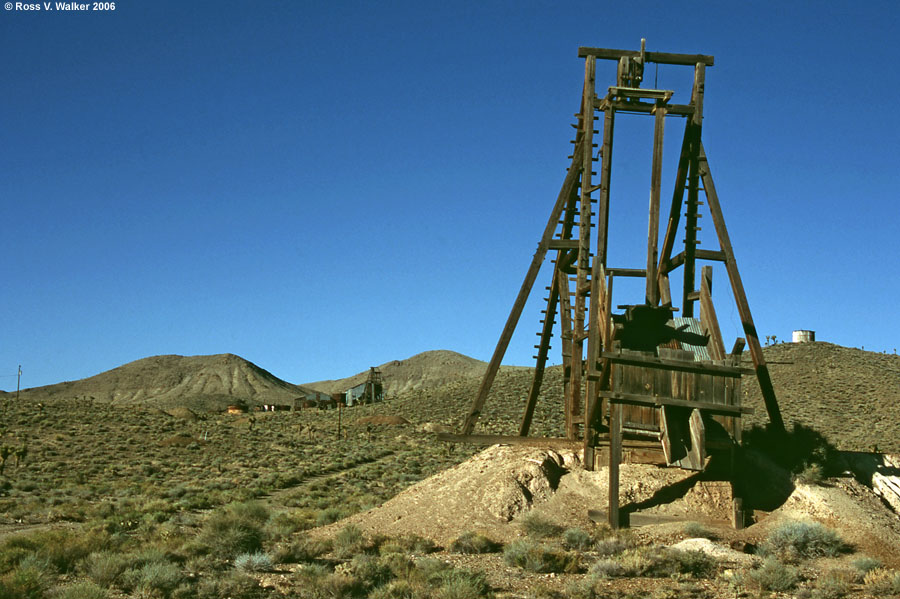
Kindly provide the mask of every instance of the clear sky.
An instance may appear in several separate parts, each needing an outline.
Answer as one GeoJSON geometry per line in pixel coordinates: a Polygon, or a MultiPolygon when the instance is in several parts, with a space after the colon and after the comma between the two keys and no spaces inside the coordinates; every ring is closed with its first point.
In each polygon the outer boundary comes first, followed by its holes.
{"type": "MultiPolygon", "coordinates": [[[[895,2],[546,2],[152,1],[116,0],[114,11],[8,10],[0,11],[0,205],[3,225],[0,306],[0,389],[15,390],[17,365],[22,364],[22,388],[78,379],[151,355],[235,353],[294,383],[348,376],[368,367],[433,349],[448,349],[489,360],[565,174],[584,75],[578,46],[637,49],[643,36],[650,51],[713,54],[717,62],[707,72],[704,141],[759,333],[789,340],[793,329],[814,329],[819,340],[891,353],[900,345],[898,318],[898,177],[900,12],[895,2]]],[[[643,267],[652,119],[617,120],[612,200],[613,259],[618,267],[643,267]]],[[[548,262],[511,346],[505,363],[531,365],[541,292],[550,275],[548,262]]],[[[673,102],[686,103],[691,68],[649,66],[644,85],[677,90],[673,102]]],[[[684,121],[668,119],[662,205],[666,213],[684,121]]],[[[739,320],[729,295],[716,294],[726,344],[738,334],[739,320]]],[[[599,67],[598,89],[615,83],[609,62],[599,67]]],[[[707,216],[702,247],[717,249],[707,216]]],[[[717,290],[728,291],[725,273],[716,268],[717,290]]],[[[616,304],[642,301],[638,294],[615,297],[616,304]]]]}

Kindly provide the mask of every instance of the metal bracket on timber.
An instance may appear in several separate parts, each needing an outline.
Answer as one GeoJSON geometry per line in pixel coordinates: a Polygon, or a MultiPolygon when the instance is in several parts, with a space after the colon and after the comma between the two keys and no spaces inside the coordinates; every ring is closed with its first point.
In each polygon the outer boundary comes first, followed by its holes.
{"type": "MultiPolygon", "coordinates": [[[[741,416],[753,410],[741,405],[741,375],[756,374],[773,431],[784,432],[784,426],[725,222],[702,139],[703,110],[706,68],[715,65],[712,55],[647,52],[642,39],[640,51],[582,47],[577,54],[585,60],[585,73],[571,162],[530,265],[459,435],[440,435],[447,442],[543,444],[584,447],[584,465],[591,470],[604,458],[610,473],[609,520],[612,527],[619,527],[618,467],[623,459],[652,460],[690,469],[704,469],[709,454],[725,451],[734,455],[741,441],[741,416]],[[635,265],[609,265],[608,260],[614,125],[617,115],[650,115],[654,118],[646,256],[635,265]],[[556,252],[535,354],[536,366],[517,437],[473,434],[502,361],[548,251],[556,252]],[[556,324],[562,356],[565,439],[529,436],[556,324]],[[712,267],[704,262],[723,264],[744,331],[728,355],[713,305],[712,267]],[[666,121],[673,117],[685,121],[669,216],[661,229],[662,164],[666,121]],[[641,88],[646,64],[692,66],[694,76],[687,103],[675,104],[676,90],[641,88]],[[637,304],[618,306],[624,313],[613,313],[613,280],[621,277],[644,278],[644,295],[637,304]],[[719,247],[702,248],[699,223],[706,205],[719,247]],[[615,61],[614,82],[597,95],[598,61],[615,61]],[[746,343],[753,361],[753,370],[740,367],[741,352],[746,343]],[[670,279],[680,272],[681,291],[673,298],[670,279]],[[678,240],[684,250],[674,252],[678,240]]],[[[735,506],[743,505],[735,493],[735,506]]]]}

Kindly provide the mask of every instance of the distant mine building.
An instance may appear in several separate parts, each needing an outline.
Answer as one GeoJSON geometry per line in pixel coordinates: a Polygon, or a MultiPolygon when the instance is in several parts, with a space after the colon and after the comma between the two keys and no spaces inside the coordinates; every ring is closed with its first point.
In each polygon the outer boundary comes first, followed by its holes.
{"type": "Polygon", "coordinates": [[[233,404],[227,405],[226,412],[229,414],[242,414],[248,412],[248,407],[246,403],[240,401],[233,404]]]}
{"type": "Polygon", "coordinates": [[[369,373],[367,380],[349,389],[344,393],[345,405],[349,407],[359,404],[367,404],[384,401],[382,373],[375,367],[371,367],[369,373]]]}

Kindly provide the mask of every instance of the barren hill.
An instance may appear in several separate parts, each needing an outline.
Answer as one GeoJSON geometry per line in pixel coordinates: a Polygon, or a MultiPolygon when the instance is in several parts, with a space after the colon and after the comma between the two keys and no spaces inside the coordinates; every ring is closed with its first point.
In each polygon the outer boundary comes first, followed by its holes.
{"type": "MultiPolygon", "coordinates": [[[[421,353],[404,360],[395,360],[378,366],[384,378],[385,391],[388,396],[395,397],[401,394],[439,387],[449,383],[484,375],[487,366],[485,362],[448,350],[435,350],[421,353]]],[[[330,393],[343,391],[365,381],[368,376],[368,370],[342,379],[321,381],[305,384],[304,386],[330,393]]],[[[516,367],[504,367],[503,370],[516,369],[516,367]]]]}
{"type": "Polygon", "coordinates": [[[179,406],[202,410],[221,409],[239,399],[252,404],[288,401],[302,394],[304,388],[286,382],[241,357],[229,354],[206,356],[187,356],[169,355],[149,357],[132,362],[89,378],[26,390],[22,392],[24,398],[37,401],[76,398],[116,404],[143,404],[161,408],[179,406]]]}

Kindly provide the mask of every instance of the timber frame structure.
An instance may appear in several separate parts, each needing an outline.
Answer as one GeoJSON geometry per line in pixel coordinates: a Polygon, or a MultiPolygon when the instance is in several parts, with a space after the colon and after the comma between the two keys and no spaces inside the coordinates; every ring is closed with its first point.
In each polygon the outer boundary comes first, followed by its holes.
{"type": "MultiPolygon", "coordinates": [[[[727,450],[731,463],[731,482],[734,490],[734,457],[741,440],[741,414],[752,411],[740,405],[741,374],[756,374],[773,431],[785,430],[726,226],[701,136],[706,68],[714,65],[713,56],[646,52],[643,39],[640,51],[580,47],[579,56],[585,59],[584,85],[570,165],[540,241],[460,435],[441,435],[447,441],[540,443],[540,439],[528,436],[558,314],[562,347],[566,441],[583,441],[585,468],[594,469],[607,455],[610,475],[609,522],[614,528],[629,522],[619,511],[618,472],[624,451],[662,450],[667,464],[700,471],[706,468],[708,451],[727,450]],[[619,113],[647,115],[654,119],[646,264],[641,268],[612,267],[607,262],[614,122],[619,113]],[[537,352],[534,375],[517,438],[472,434],[546,254],[556,252],[537,352]],[[702,266],[698,282],[697,261],[723,262],[745,334],[727,354],[711,299],[712,266],[702,266]],[[667,117],[684,118],[685,126],[670,210],[660,248],[660,212],[664,130],[667,117]],[[695,71],[689,104],[671,104],[673,90],[640,88],[646,63],[690,66],[695,71]],[[646,280],[643,303],[617,306],[625,313],[613,314],[612,298],[614,279],[632,276],[646,280]],[[700,191],[704,193],[720,249],[699,249],[700,191]],[[611,60],[618,62],[616,83],[598,96],[595,83],[596,61],[611,60]],[[683,284],[676,297],[681,300],[682,317],[675,319],[670,274],[683,267],[683,284]],[[684,250],[672,255],[684,209],[684,250]],[[745,342],[752,358],[754,370],[739,367],[745,342]],[[602,120],[602,130],[595,130],[595,121],[602,120]],[[594,165],[599,160],[599,179],[594,165]]],[[[735,493],[735,526],[741,526],[739,493],[735,493]]]]}

